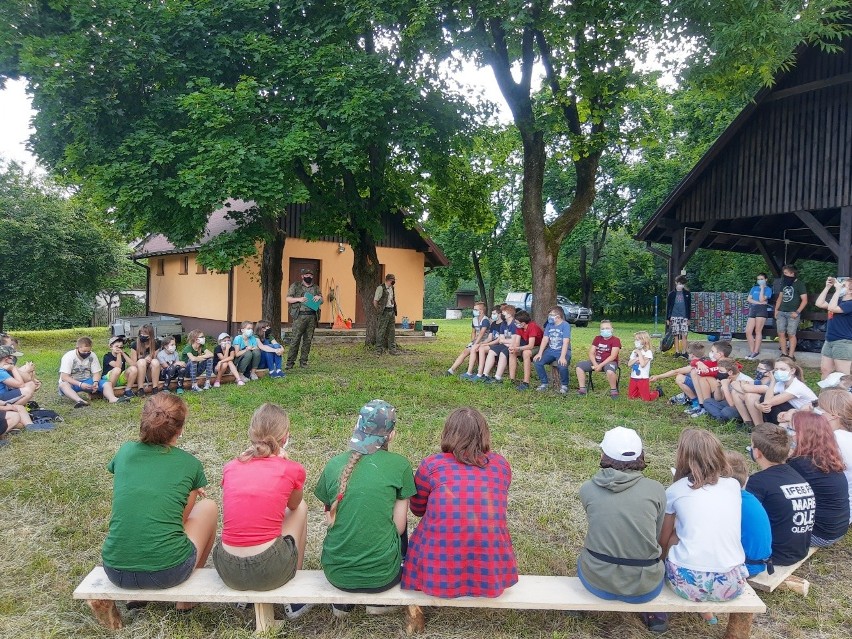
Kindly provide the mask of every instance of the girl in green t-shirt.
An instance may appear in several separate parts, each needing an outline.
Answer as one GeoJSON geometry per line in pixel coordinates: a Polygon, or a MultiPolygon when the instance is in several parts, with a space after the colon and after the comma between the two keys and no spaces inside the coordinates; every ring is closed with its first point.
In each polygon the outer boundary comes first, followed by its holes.
{"type": "MultiPolygon", "coordinates": [[[[336,587],[351,592],[383,592],[400,582],[402,561],[407,543],[407,513],[409,498],[416,493],[411,465],[407,459],[386,449],[393,438],[396,416],[394,407],[381,400],[373,400],[361,409],[358,420],[349,443],[349,452],[337,455],[328,462],[313,493],[325,506],[328,529],[323,545],[321,561],[326,578],[336,587]],[[370,462],[362,463],[368,457],[370,462]]],[[[345,616],[352,609],[351,605],[333,605],[334,616],[345,616]]],[[[396,607],[367,606],[367,614],[380,614],[391,611],[396,607]]]]}

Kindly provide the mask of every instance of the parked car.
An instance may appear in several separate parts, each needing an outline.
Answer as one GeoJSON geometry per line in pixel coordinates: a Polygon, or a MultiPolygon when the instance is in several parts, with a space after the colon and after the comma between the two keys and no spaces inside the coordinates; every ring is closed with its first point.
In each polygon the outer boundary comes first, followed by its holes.
{"type": "MultiPolygon", "coordinates": [[[[568,322],[574,324],[579,327],[583,327],[587,326],[592,317],[592,313],[591,309],[580,305],[561,295],[557,295],[557,303],[562,309],[568,322]]],[[[533,302],[533,297],[532,293],[526,292],[511,292],[506,295],[505,303],[527,311],[531,313],[533,302]]]]}

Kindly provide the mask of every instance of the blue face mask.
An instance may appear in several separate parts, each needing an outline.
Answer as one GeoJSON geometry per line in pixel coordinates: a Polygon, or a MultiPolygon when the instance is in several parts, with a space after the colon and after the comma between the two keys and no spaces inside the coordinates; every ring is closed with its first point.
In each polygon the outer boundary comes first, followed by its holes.
{"type": "Polygon", "coordinates": [[[480,312],[477,308],[472,311],[474,319],[475,318],[477,318],[480,316],[480,312]]]}
{"type": "Polygon", "coordinates": [[[777,370],[773,372],[774,379],[778,382],[786,382],[790,380],[790,372],[781,370],[777,370]]]}
{"type": "Polygon", "coordinates": [[[612,329],[602,329],[600,332],[601,337],[605,339],[612,337],[613,333],[612,329]]]}
{"type": "Polygon", "coordinates": [[[758,279],[757,281],[757,285],[760,286],[761,286],[765,285],[766,281],[767,280],[762,279],[758,279]]]}
{"type": "Polygon", "coordinates": [[[491,314],[491,318],[493,321],[497,321],[499,318],[499,317],[498,313],[495,312],[491,314]]]}

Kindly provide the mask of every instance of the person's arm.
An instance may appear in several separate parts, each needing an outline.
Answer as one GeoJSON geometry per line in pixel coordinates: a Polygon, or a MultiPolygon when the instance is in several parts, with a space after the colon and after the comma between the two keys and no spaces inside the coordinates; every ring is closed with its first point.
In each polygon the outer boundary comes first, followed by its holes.
{"type": "Polygon", "coordinates": [[[533,361],[540,361],[543,353],[546,349],[549,343],[549,336],[545,335],[543,338],[539,352],[534,356],[533,361]]]}
{"type": "Polygon", "coordinates": [[[636,359],[640,366],[644,368],[654,358],[645,356],[646,351],[640,349],[640,350],[636,351],[636,359]]]}
{"type": "Polygon", "coordinates": [[[379,308],[378,303],[382,296],[381,288],[382,286],[381,284],[377,289],[374,295],[373,304],[374,308],[379,311],[379,308]]]}
{"type": "Polygon", "coordinates": [[[183,522],[186,523],[196,503],[197,499],[199,495],[203,495],[202,489],[195,489],[190,492],[188,496],[186,506],[185,506],[182,518],[183,522]]]}
{"type": "Polygon", "coordinates": [[[235,356],[238,357],[250,349],[247,347],[249,346],[248,341],[244,343],[242,337],[239,337],[239,339],[235,339],[232,344],[235,351],[235,356]]]}
{"type": "Polygon", "coordinates": [[[771,295],[771,289],[765,285],[759,287],[759,294],[758,303],[761,304],[766,304],[766,303],[771,295]],[[767,288],[769,292],[767,294],[767,288]]]}
{"type": "Polygon", "coordinates": [[[23,387],[25,383],[22,377],[17,369],[13,365],[6,372],[11,376],[7,378],[3,382],[9,389],[17,389],[23,387]]]}
{"type": "Polygon", "coordinates": [[[300,504],[303,500],[304,489],[303,488],[292,491],[288,500],[287,507],[289,509],[292,511],[296,509],[300,504]]]}
{"type": "Polygon", "coordinates": [[[295,297],[295,288],[297,283],[293,283],[288,290],[285,300],[287,304],[291,304],[302,303],[306,301],[306,297],[295,297]]]}
{"type": "Polygon", "coordinates": [[[488,332],[488,326],[484,326],[479,329],[478,334],[474,333],[475,336],[473,340],[474,345],[483,343],[488,332]]]}
{"type": "Polygon", "coordinates": [[[734,406],[733,396],[731,390],[731,379],[720,380],[720,390],[722,394],[724,401],[730,406],[734,406]]]}
{"type": "Polygon", "coordinates": [[[677,538],[675,532],[675,515],[667,513],[664,518],[662,529],[658,542],[662,549],[661,559],[665,559],[671,546],[675,545],[677,542],[677,538]]]}
{"type": "Polygon", "coordinates": [[[759,302],[753,298],[751,290],[751,288],[747,298],[747,303],[750,304],[758,304],[759,302]]]}
{"type": "Polygon", "coordinates": [[[631,354],[628,361],[628,366],[631,366],[634,362],[638,361],[638,353],[636,349],[634,349],[631,353],[631,354]]]}
{"type": "Polygon", "coordinates": [[[620,347],[613,347],[608,357],[597,365],[597,370],[603,370],[604,366],[611,362],[619,360],[618,359],[620,351],[620,347]]]}
{"type": "Polygon", "coordinates": [[[807,305],[808,301],[807,293],[806,292],[800,295],[800,304],[798,308],[795,312],[797,317],[801,315],[802,312],[807,305]]]}
{"type": "MultiPolygon", "coordinates": [[[[689,366],[685,366],[680,368],[670,370],[663,373],[651,376],[650,380],[655,381],[668,378],[675,377],[679,374],[685,375],[689,375],[693,369],[689,366]]],[[[629,366],[632,362],[632,354],[631,356],[631,361],[627,362],[629,366]]]]}
{"type": "Polygon", "coordinates": [[[835,287],[835,279],[830,276],[827,279],[824,287],[815,301],[814,305],[819,308],[825,309],[829,309],[828,292],[834,287],[836,292],[839,287],[835,287]]]}
{"type": "MultiPolygon", "coordinates": [[[[832,298],[826,307],[828,311],[834,314],[845,314],[840,304],[840,300],[844,292],[842,287],[838,285],[835,288],[835,292],[832,298]]],[[[844,286],[848,286],[849,285],[848,281],[844,286]]]]}
{"type": "Polygon", "coordinates": [[[589,347],[588,354],[588,359],[590,363],[591,363],[593,367],[595,366],[597,350],[596,345],[595,347],[594,343],[589,347]]]}
{"type": "Polygon", "coordinates": [[[409,505],[409,499],[397,499],[394,505],[393,512],[393,520],[396,525],[397,530],[400,535],[407,529],[407,516],[409,505]]]}
{"type": "Polygon", "coordinates": [[[570,345],[570,338],[566,337],[563,337],[562,347],[561,349],[559,358],[557,362],[559,366],[567,366],[567,352],[570,345]]]}

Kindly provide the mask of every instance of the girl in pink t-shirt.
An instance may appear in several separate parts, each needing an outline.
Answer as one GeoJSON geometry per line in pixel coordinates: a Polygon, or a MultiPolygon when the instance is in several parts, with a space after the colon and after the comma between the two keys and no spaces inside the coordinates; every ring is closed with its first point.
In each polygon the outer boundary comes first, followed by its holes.
{"type": "Polygon", "coordinates": [[[289,581],[302,566],[307,533],[307,504],[302,500],[306,473],[304,467],[289,459],[285,451],[289,436],[289,419],[286,411],[274,404],[265,403],[254,412],[248,431],[251,445],[243,454],[225,465],[222,478],[223,498],[223,529],[221,538],[212,552],[216,569],[225,584],[237,590],[271,590],[289,581]]]}

